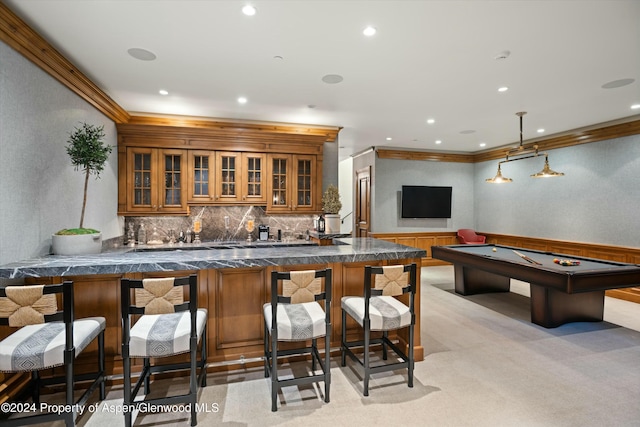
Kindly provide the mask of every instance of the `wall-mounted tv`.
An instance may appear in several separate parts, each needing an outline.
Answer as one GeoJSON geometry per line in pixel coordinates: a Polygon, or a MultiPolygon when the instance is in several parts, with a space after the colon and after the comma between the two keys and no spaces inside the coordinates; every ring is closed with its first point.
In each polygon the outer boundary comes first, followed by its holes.
{"type": "Polygon", "coordinates": [[[451,218],[452,187],[434,186],[419,186],[403,185],[401,199],[401,218],[451,218]]]}

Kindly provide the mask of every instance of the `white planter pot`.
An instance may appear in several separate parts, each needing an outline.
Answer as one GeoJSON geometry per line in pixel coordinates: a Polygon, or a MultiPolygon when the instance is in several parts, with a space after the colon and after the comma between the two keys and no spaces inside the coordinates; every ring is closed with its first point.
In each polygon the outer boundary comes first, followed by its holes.
{"type": "Polygon", "coordinates": [[[56,255],[72,255],[95,254],[100,253],[102,248],[102,237],[101,233],[93,233],[95,234],[73,235],[52,235],[52,252],[56,255]]]}
{"type": "Polygon", "coordinates": [[[325,234],[331,234],[340,233],[340,218],[339,214],[325,214],[325,234]]]}

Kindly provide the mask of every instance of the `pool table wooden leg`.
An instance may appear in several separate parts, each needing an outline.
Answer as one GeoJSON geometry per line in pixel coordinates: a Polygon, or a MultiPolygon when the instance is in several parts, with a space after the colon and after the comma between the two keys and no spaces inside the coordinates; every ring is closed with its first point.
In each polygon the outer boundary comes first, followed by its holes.
{"type": "Polygon", "coordinates": [[[510,278],[481,270],[460,265],[455,263],[454,267],[455,277],[455,292],[462,295],[470,295],[482,293],[499,292],[510,292],[510,278]]]}
{"type": "Polygon", "coordinates": [[[547,287],[530,283],[531,297],[531,322],[547,328],[554,328],[570,322],[599,321],[603,321],[604,297],[604,291],[596,291],[570,294],[547,287]]]}

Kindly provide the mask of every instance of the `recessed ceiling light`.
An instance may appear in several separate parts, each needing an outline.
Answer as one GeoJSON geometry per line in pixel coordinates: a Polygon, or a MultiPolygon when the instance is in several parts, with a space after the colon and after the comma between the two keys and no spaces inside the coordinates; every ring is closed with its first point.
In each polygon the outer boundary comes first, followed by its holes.
{"type": "Polygon", "coordinates": [[[624,78],[626,79],[622,79],[611,81],[602,85],[601,87],[605,89],[609,89],[616,88],[624,86],[631,84],[636,80],[632,78],[624,78]]]}
{"type": "Polygon", "coordinates": [[[248,16],[252,16],[256,14],[257,10],[254,6],[250,5],[245,5],[242,9],[243,14],[244,14],[248,16]]]}
{"type": "Polygon", "coordinates": [[[510,56],[510,52],[509,50],[505,50],[500,52],[493,58],[496,60],[502,60],[506,59],[510,56]]]}
{"type": "Polygon", "coordinates": [[[537,128],[537,133],[544,133],[545,131],[545,129],[543,128],[539,128],[538,130],[537,128]]]}
{"type": "Polygon", "coordinates": [[[279,55],[275,55],[273,58],[273,59],[278,60],[283,60],[283,57],[279,55]]]}
{"type": "Polygon", "coordinates": [[[240,97],[237,99],[238,103],[242,104],[246,104],[248,100],[247,99],[246,97],[240,97]]]}
{"type": "Polygon", "coordinates": [[[377,31],[376,28],[371,26],[367,26],[363,31],[363,34],[366,36],[370,36],[368,37],[375,35],[377,31]]]}
{"type": "Polygon", "coordinates": [[[145,61],[151,61],[156,59],[156,55],[153,53],[145,49],[139,48],[131,48],[127,50],[128,54],[134,58],[137,59],[145,61]]]}
{"type": "Polygon", "coordinates": [[[640,104],[635,104],[631,106],[631,109],[640,109],[640,104]]]}
{"type": "Polygon", "coordinates": [[[481,147],[485,147],[486,145],[486,143],[480,143],[479,146],[481,147]]]}
{"type": "Polygon", "coordinates": [[[499,87],[498,90],[498,92],[505,92],[509,90],[509,88],[505,86],[501,87],[499,87]]]}
{"type": "Polygon", "coordinates": [[[428,120],[427,118],[427,123],[429,124],[433,124],[435,123],[435,119],[431,118],[429,118],[428,120]]]}
{"type": "Polygon", "coordinates": [[[162,89],[160,91],[159,89],[159,94],[165,96],[169,94],[170,93],[166,90],[162,89]]]}
{"type": "Polygon", "coordinates": [[[343,77],[339,75],[335,74],[328,74],[322,77],[322,81],[328,84],[335,84],[339,83],[343,81],[343,77]]]}
{"type": "Polygon", "coordinates": [[[441,140],[437,140],[436,139],[435,144],[440,144],[443,142],[441,140]]]}
{"type": "Polygon", "coordinates": [[[386,139],[387,141],[391,141],[392,139],[392,137],[387,137],[386,139]]]}

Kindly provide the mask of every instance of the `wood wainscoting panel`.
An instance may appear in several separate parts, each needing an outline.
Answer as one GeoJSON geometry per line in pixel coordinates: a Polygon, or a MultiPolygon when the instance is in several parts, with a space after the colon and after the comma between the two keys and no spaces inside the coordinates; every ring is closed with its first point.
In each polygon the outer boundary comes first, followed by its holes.
{"type": "MultiPolygon", "coordinates": [[[[213,339],[215,343],[214,354],[221,355],[237,353],[240,348],[255,351],[256,355],[262,353],[264,325],[262,307],[267,298],[267,283],[264,267],[254,269],[224,269],[216,270],[215,289],[213,299],[217,317],[213,339]]],[[[250,355],[244,354],[245,358],[250,355]]]]}
{"type": "Polygon", "coordinates": [[[446,262],[432,258],[431,247],[457,244],[456,232],[418,232],[412,233],[370,233],[370,237],[375,237],[375,238],[399,244],[422,249],[426,251],[426,255],[422,260],[422,266],[435,265],[446,265],[446,262]]]}

